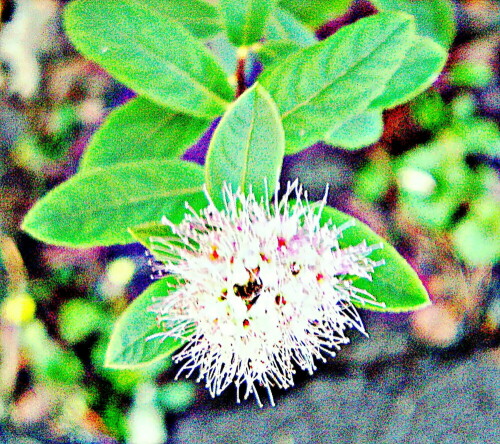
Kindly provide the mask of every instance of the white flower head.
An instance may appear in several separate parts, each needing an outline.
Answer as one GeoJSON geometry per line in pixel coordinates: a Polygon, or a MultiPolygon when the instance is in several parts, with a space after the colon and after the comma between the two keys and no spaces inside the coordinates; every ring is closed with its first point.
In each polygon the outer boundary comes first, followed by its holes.
{"type": "Polygon", "coordinates": [[[242,386],[245,400],[252,393],[261,407],[257,386],[264,387],[273,406],[272,387],[287,388],[294,385],[293,378],[297,366],[311,374],[316,370],[315,360],[325,361],[327,356],[335,356],[341,345],[350,342],[344,332],[350,327],[366,333],[353,301],[379,305],[373,297],[353,284],[353,277],[370,279],[374,268],[382,263],[371,260],[366,256],[381,245],[367,246],[365,242],[345,248],[340,248],[338,240],[351,224],[336,227],[330,222],[320,225],[320,217],[326,198],[318,204],[308,204],[307,195],[296,182],[289,185],[281,200],[275,195],[273,204],[258,202],[252,193],[232,192],[226,187],[224,191],[225,209],[220,211],[212,203],[199,214],[191,210],[179,225],[163,220],[173,231],[175,238],[155,238],[156,251],[164,254],[162,270],[175,276],[178,282],[170,295],[159,299],[153,308],[166,331],[153,336],[183,338],[188,342],[173,358],[175,363],[183,363],[177,377],[185,373],[187,378],[197,371],[199,381],[204,380],[212,396],[218,395],[232,383],[236,386],[238,403],[242,386]],[[290,205],[289,197],[296,194],[296,202],[290,205]]]}

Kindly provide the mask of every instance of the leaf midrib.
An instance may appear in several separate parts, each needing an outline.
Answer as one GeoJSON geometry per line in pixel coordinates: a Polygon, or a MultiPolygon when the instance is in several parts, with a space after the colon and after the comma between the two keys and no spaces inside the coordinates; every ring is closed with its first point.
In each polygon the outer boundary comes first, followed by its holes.
{"type": "Polygon", "coordinates": [[[249,165],[250,149],[252,143],[254,130],[255,128],[256,102],[257,98],[255,90],[254,94],[252,106],[252,110],[250,123],[248,131],[248,136],[246,139],[246,143],[244,149],[244,165],[242,169],[242,174],[240,184],[241,184],[242,192],[246,193],[246,186],[245,186],[248,174],[249,165]]]}

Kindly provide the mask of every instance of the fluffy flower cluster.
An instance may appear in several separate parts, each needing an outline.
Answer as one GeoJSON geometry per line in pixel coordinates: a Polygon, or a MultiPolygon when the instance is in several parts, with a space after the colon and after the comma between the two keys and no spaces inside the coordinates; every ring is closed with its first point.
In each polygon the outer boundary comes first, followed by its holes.
{"type": "Polygon", "coordinates": [[[177,277],[177,283],[170,295],[157,301],[153,308],[166,331],[154,336],[183,338],[188,342],[174,357],[174,362],[183,363],[178,375],[185,373],[187,377],[198,371],[198,381],[204,380],[212,396],[218,395],[232,383],[236,386],[238,403],[240,399],[240,388],[244,386],[244,399],[253,394],[261,406],[257,385],[266,388],[270,401],[274,405],[271,387],[287,388],[292,386],[296,366],[313,374],[316,359],[324,361],[326,356],[335,356],[341,345],[350,342],[345,333],[346,328],[355,328],[365,334],[361,319],[352,302],[377,304],[369,294],[353,285],[353,277],[371,279],[371,274],[378,263],[366,257],[380,245],[367,246],[365,242],[341,249],[338,240],[349,224],[337,227],[330,222],[320,225],[320,216],[325,202],[311,204],[296,182],[289,185],[281,200],[275,195],[273,204],[259,203],[252,194],[234,193],[225,188],[225,210],[219,211],[212,203],[198,215],[192,210],[178,226],[164,220],[173,232],[172,238],[154,238],[155,254],[163,255],[161,270],[177,277]],[[288,202],[292,194],[297,199],[293,205],[288,202]]]}

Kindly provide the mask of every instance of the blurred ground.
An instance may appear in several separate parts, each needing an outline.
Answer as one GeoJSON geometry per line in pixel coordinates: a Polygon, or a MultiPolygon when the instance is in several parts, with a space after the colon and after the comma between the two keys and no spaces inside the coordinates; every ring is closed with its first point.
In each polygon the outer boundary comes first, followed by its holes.
{"type": "MultiPolygon", "coordinates": [[[[312,377],[298,373],[297,388],[277,395],[277,408],[258,409],[252,401],[235,407],[233,392],[212,401],[200,385],[174,381],[175,370],[166,363],[143,372],[105,370],[101,365],[112,323],[128,303],[149,284],[149,269],[141,246],[72,250],[42,244],[19,231],[23,216],[38,198],[73,174],[86,143],[110,109],[124,102],[134,94],[115,82],[97,66],[81,58],[62,35],[60,17],[63,0],[19,0],[2,2],[2,27],[0,31],[0,249],[0,443],[127,443],[160,444],[170,438],[172,443],[492,443],[500,441],[500,357],[499,353],[500,295],[498,258],[500,237],[500,118],[499,47],[500,9],[494,0],[456,2],[458,33],[445,72],[430,90],[408,105],[386,112],[384,134],[379,144],[353,153],[320,144],[286,160],[282,181],[298,176],[314,198],[322,197],[326,181],[330,183],[330,203],[368,223],[378,233],[390,239],[420,274],[434,301],[433,306],[411,315],[364,315],[372,338],[356,338],[312,377]],[[440,167],[415,180],[414,171],[430,158],[440,167]],[[450,171],[462,172],[450,179],[450,171]]],[[[325,37],[342,25],[371,11],[366,2],[358,1],[346,16],[321,28],[318,35],[325,37]]],[[[189,154],[190,159],[202,161],[208,138],[203,138],[189,154]]]]}

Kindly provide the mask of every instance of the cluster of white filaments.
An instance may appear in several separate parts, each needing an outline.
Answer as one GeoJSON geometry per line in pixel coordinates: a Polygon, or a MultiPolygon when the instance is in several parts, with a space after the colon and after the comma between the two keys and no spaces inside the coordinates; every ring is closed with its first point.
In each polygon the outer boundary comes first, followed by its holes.
{"type": "Polygon", "coordinates": [[[370,279],[374,268],[382,263],[370,260],[367,256],[381,245],[367,246],[365,242],[341,249],[338,241],[349,224],[337,227],[330,222],[320,225],[320,216],[325,202],[309,204],[306,193],[295,182],[290,184],[281,200],[275,195],[273,204],[257,202],[253,194],[233,193],[225,188],[225,209],[221,212],[212,203],[199,214],[191,210],[178,226],[164,220],[174,233],[172,238],[152,238],[154,255],[162,258],[162,270],[177,277],[177,283],[171,294],[157,301],[153,308],[166,331],[154,336],[183,338],[188,342],[174,357],[174,362],[183,364],[177,376],[184,374],[188,377],[197,372],[199,381],[204,380],[212,396],[218,395],[232,383],[236,386],[238,403],[242,386],[245,400],[252,393],[262,406],[256,387],[264,387],[273,405],[272,387],[287,388],[292,386],[296,366],[312,374],[315,369],[315,360],[325,361],[326,356],[335,356],[341,345],[350,342],[345,333],[346,328],[355,328],[365,334],[361,319],[352,302],[378,304],[371,295],[353,285],[353,277],[370,279]],[[291,195],[297,198],[293,205],[288,202],[291,195]]]}

